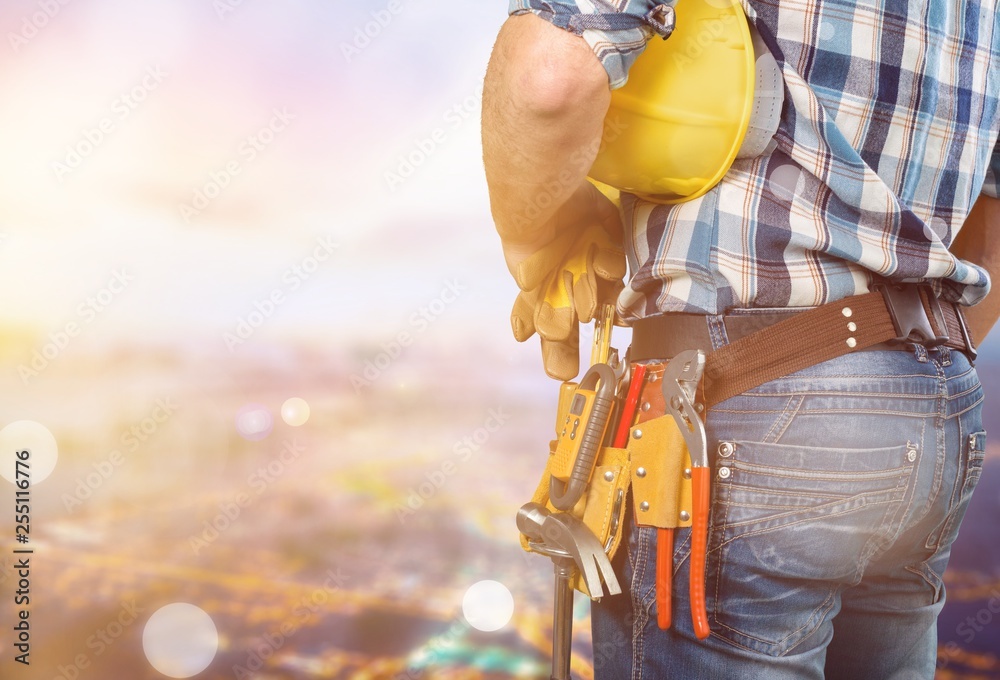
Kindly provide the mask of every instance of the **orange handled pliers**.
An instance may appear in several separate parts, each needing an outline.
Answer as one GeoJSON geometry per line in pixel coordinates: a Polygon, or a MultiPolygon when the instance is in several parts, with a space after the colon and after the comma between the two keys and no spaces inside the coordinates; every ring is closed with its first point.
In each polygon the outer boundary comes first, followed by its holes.
{"type": "MultiPolygon", "coordinates": [[[[677,355],[669,361],[664,371],[662,388],[667,411],[673,416],[685,440],[692,462],[691,476],[692,484],[692,529],[689,589],[693,629],[698,639],[706,639],[710,633],[706,608],[705,585],[710,493],[710,475],[705,428],[696,402],[697,390],[705,369],[705,353],[700,350],[690,350],[677,355]]],[[[672,557],[673,529],[659,529],[657,547],[657,591],[658,625],[665,629],[670,627],[672,557]]]]}

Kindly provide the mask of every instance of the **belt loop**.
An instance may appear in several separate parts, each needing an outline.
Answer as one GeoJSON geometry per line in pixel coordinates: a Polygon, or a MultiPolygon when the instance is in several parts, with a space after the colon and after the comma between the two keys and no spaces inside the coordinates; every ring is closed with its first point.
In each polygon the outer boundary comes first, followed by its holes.
{"type": "Polygon", "coordinates": [[[727,330],[725,324],[723,315],[706,315],[706,320],[708,327],[709,334],[713,350],[718,349],[729,344],[729,340],[727,330]]]}

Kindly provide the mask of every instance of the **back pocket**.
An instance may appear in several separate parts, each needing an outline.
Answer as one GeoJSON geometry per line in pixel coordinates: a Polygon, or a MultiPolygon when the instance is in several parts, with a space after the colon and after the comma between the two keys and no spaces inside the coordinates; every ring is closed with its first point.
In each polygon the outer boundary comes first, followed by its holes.
{"type": "Polygon", "coordinates": [[[713,529],[711,545],[715,576],[714,630],[735,643],[772,655],[783,654],[817,630],[833,606],[839,586],[856,582],[881,540],[892,533],[920,453],[919,445],[909,442],[882,448],[850,449],[734,441],[720,443],[713,485],[713,529]]]}

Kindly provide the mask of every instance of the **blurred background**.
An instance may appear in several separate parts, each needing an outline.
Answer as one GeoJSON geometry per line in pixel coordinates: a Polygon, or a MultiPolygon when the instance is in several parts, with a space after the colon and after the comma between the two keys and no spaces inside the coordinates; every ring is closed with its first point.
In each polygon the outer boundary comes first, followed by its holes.
{"type": "MultiPolygon", "coordinates": [[[[0,291],[0,440],[3,444],[0,527],[0,677],[57,680],[124,678],[547,678],[551,597],[549,562],[520,552],[512,517],[536,485],[547,450],[557,386],[544,377],[536,343],[515,344],[506,319],[514,294],[490,220],[479,146],[481,84],[493,39],[507,12],[504,1],[462,8],[431,0],[359,0],[350,4],[302,0],[175,0],[169,3],[132,3],[121,0],[6,0],[0,7],[0,150],[0,291]],[[15,544],[13,450],[31,447],[30,543],[15,544]],[[17,663],[13,628],[20,610],[16,549],[30,549],[30,667],[17,663]]],[[[1000,455],[994,444],[948,574],[948,605],[941,619],[940,678],[1000,678],[1000,455]]],[[[1000,428],[999,351],[995,337],[978,363],[989,393],[987,429],[1000,428]]],[[[580,678],[593,677],[587,601],[576,601],[576,670],[580,678]]]]}

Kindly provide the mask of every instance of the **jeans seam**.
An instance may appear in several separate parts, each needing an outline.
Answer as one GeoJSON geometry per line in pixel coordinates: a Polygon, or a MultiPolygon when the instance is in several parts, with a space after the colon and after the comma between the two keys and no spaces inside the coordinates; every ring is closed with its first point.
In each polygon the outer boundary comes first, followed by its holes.
{"type": "Polygon", "coordinates": [[[785,407],[776,419],[771,428],[765,435],[763,439],[766,442],[777,443],[793,421],[798,413],[804,400],[804,395],[797,396],[790,396],[785,407]],[[776,433],[775,428],[780,428],[776,433]]]}
{"type": "Polygon", "coordinates": [[[636,553],[636,563],[642,571],[638,571],[633,566],[633,578],[630,590],[633,604],[632,608],[634,616],[632,636],[632,652],[633,656],[632,673],[634,680],[642,680],[642,665],[644,642],[644,636],[642,632],[646,622],[646,613],[642,603],[639,591],[646,571],[647,561],[647,532],[636,526],[639,535],[636,553]]]}
{"type": "MultiPolygon", "coordinates": [[[[775,527],[744,533],[729,539],[725,539],[715,550],[719,550],[726,545],[734,541],[744,538],[768,533],[778,529],[782,529],[817,520],[813,517],[808,517],[775,527]]],[[[852,513],[860,508],[852,507],[842,511],[826,515],[822,515],[821,519],[826,519],[852,513]]],[[[864,505],[864,507],[871,507],[900,502],[891,498],[886,500],[864,505]]],[[[752,522],[738,523],[731,526],[735,527],[757,523],[759,520],[752,522]]],[[[832,504],[826,504],[816,507],[819,508],[832,504]]]]}
{"type": "Polygon", "coordinates": [[[765,475],[771,478],[777,478],[801,480],[806,479],[811,480],[839,482],[850,481],[862,481],[888,479],[899,475],[912,466],[901,466],[873,473],[862,472],[856,473],[825,471],[814,473],[791,474],[792,470],[787,473],[778,472],[778,468],[753,464],[735,460],[734,469],[756,474],[765,475]]]}
{"type": "Polygon", "coordinates": [[[949,415],[946,419],[950,419],[955,418],[962,415],[967,412],[976,408],[985,401],[982,395],[975,403],[958,412],[949,415]]]}

